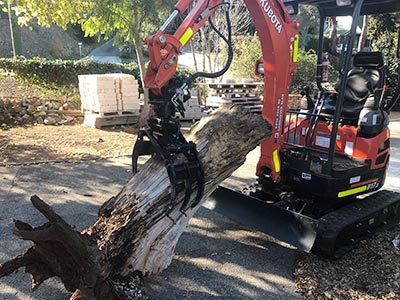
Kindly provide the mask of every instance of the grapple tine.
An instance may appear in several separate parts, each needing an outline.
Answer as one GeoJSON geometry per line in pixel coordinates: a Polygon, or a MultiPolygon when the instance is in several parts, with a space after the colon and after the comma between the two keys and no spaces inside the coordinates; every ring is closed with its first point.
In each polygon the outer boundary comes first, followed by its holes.
{"type": "Polygon", "coordinates": [[[140,139],[139,136],[134,146],[132,154],[132,170],[135,175],[138,171],[138,159],[140,156],[147,155],[153,155],[155,151],[153,146],[150,141],[144,141],[142,137],[140,139]]]}
{"type": "Polygon", "coordinates": [[[180,209],[183,213],[187,210],[189,202],[191,197],[192,187],[192,182],[190,179],[186,179],[184,180],[185,188],[185,195],[184,200],[180,209]]]}
{"type": "Polygon", "coordinates": [[[171,188],[170,203],[168,207],[168,211],[167,214],[169,215],[170,211],[171,213],[172,211],[175,206],[177,195],[178,194],[177,189],[177,182],[175,169],[173,164],[168,164],[166,167],[169,178],[171,184],[171,188]]]}
{"type": "Polygon", "coordinates": [[[199,204],[203,196],[204,192],[204,184],[205,186],[204,177],[204,173],[202,165],[200,164],[199,173],[197,177],[197,194],[195,199],[191,205],[191,208],[193,208],[199,204]]]}
{"type": "Polygon", "coordinates": [[[154,112],[157,117],[153,116],[148,119],[148,125],[140,129],[137,141],[134,147],[132,158],[133,173],[137,173],[137,163],[139,155],[154,154],[161,158],[165,163],[171,186],[171,194],[167,210],[167,217],[171,213],[175,206],[179,195],[184,185],[185,192],[180,210],[184,213],[188,208],[196,206],[200,201],[204,191],[204,175],[200,161],[198,157],[195,143],[186,140],[180,129],[179,119],[175,118],[176,107],[171,106],[171,98],[175,93],[175,89],[164,89],[162,95],[150,93],[149,103],[154,106],[154,112]],[[197,194],[193,203],[191,203],[191,195],[193,191],[193,186],[197,187],[197,194]],[[145,141],[144,138],[149,139],[145,141]]]}

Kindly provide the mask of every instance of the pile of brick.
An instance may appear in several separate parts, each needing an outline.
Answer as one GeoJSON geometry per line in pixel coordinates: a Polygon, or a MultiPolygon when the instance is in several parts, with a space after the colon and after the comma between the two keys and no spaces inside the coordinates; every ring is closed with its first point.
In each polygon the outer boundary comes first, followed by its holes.
{"type": "Polygon", "coordinates": [[[6,129],[10,127],[21,125],[32,124],[58,125],[69,124],[75,124],[83,122],[83,115],[78,111],[71,110],[68,104],[64,102],[46,100],[35,98],[26,99],[18,100],[0,99],[0,124],[1,128],[6,129]]]}
{"type": "Polygon", "coordinates": [[[108,125],[116,125],[129,124],[132,120],[127,116],[138,116],[140,111],[139,96],[139,86],[137,81],[132,75],[124,74],[92,74],[88,75],[79,75],[79,87],[81,98],[81,107],[82,111],[85,115],[84,123],[90,126],[101,127],[102,122],[108,125]],[[124,121],[126,118],[127,122],[124,121]]]}

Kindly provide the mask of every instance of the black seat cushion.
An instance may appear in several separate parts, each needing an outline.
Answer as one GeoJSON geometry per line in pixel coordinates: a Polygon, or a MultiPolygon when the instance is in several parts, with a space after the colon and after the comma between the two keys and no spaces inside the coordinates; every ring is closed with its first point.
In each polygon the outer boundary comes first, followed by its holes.
{"type": "MultiPolygon", "coordinates": [[[[370,93],[367,83],[370,82],[372,88],[374,89],[381,85],[382,79],[381,70],[360,68],[354,68],[349,71],[347,85],[344,94],[344,98],[341,116],[344,118],[357,120],[360,112],[362,109],[364,104],[370,93]]],[[[337,93],[329,93],[323,96],[325,101],[322,109],[322,113],[333,115],[335,111],[337,95],[337,93]]],[[[336,83],[335,89],[338,93],[340,81],[336,83]]]]}
{"type": "MultiPolygon", "coordinates": [[[[363,108],[364,104],[362,101],[358,102],[350,101],[344,101],[342,108],[342,110],[341,117],[344,118],[356,121],[357,120],[360,113],[363,108]]],[[[322,113],[330,115],[334,115],[336,108],[337,93],[327,93],[324,97],[325,101],[322,109],[322,113]]]]}
{"type": "Polygon", "coordinates": [[[372,69],[355,68],[349,71],[347,84],[344,95],[344,102],[357,103],[363,102],[366,100],[370,93],[367,86],[367,83],[370,82],[372,88],[375,89],[380,82],[381,77],[380,74],[380,70],[372,69]]]}

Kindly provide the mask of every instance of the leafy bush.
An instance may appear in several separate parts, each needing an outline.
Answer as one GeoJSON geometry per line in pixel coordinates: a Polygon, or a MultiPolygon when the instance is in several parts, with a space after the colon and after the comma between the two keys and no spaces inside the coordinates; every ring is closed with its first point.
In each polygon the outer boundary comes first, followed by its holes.
{"type": "Polygon", "coordinates": [[[398,32],[400,29],[400,13],[396,13],[392,14],[382,14],[371,16],[369,20],[368,36],[372,41],[372,51],[382,51],[385,58],[385,64],[384,68],[386,76],[387,83],[389,86],[396,87],[399,76],[398,71],[398,60],[396,56],[396,52],[398,43],[398,32]]]}
{"type": "MultiPolygon", "coordinates": [[[[261,79],[256,75],[254,73],[256,61],[262,58],[261,47],[258,36],[245,36],[236,41],[234,46],[235,56],[230,71],[234,78],[252,78],[259,81],[261,79]]],[[[292,77],[290,91],[292,93],[299,93],[305,85],[309,85],[312,89],[316,89],[316,82],[315,78],[316,74],[317,58],[316,53],[312,50],[306,51],[299,48],[299,55],[297,65],[297,73],[292,77]]]]}
{"type": "MultiPolygon", "coordinates": [[[[39,87],[48,91],[70,94],[76,92],[78,88],[78,75],[93,74],[122,73],[133,75],[138,80],[139,86],[139,92],[143,92],[140,76],[139,68],[136,62],[132,62],[128,64],[100,63],[89,60],[74,61],[72,60],[49,60],[37,57],[32,59],[15,58],[0,58],[0,70],[13,74],[17,80],[29,86],[39,87]]],[[[188,78],[193,72],[185,69],[178,68],[178,73],[183,78],[188,78]]]]}
{"type": "Polygon", "coordinates": [[[248,35],[246,36],[239,36],[234,39],[234,57],[229,72],[230,75],[237,79],[247,78],[251,78],[259,82],[261,78],[254,73],[256,61],[262,58],[261,45],[259,39],[257,35],[248,35]]]}
{"type": "Polygon", "coordinates": [[[312,50],[306,51],[302,49],[299,49],[299,52],[297,66],[297,72],[292,76],[291,80],[291,84],[290,91],[293,93],[299,93],[306,85],[310,86],[311,90],[317,90],[316,81],[316,77],[317,57],[316,53],[312,50]]]}
{"type": "MultiPolygon", "coordinates": [[[[10,59],[6,58],[0,58],[0,69],[6,72],[13,73],[16,79],[31,86],[38,86],[47,89],[68,91],[73,90],[78,88],[78,75],[91,74],[122,73],[130,74],[139,79],[140,77],[139,69],[136,63],[124,64],[100,63],[89,60],[76,61],[70,60],[49,60],[42,58],[25,59],[21,58],[10,59]]],[[[140,85],[142,83],[138,80],[140,85]]]]}

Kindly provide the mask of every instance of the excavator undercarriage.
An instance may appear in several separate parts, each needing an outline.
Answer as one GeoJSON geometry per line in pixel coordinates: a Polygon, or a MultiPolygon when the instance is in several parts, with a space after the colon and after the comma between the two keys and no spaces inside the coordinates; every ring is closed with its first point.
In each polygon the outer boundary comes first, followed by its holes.
{"type": "Polygon", "coordinates": [[[302,205],[306,205],[309,199],[299,198],[294,195],[282,196],[279,202],[272,195],[258,191],[250,195],[220,186],[203,205],[207,208],[230,218],[249,228],[262,232],[306,252],[313,252],[328,257],[339,257],[356,247],[360,240],[369,238],[375,231],[390,228],[400,223],[400,193],[386,190],[382,190],[361,198],[354,198],[351,202],[334,209],[318,217],[310,211],[298,209],[302,205]]]}

